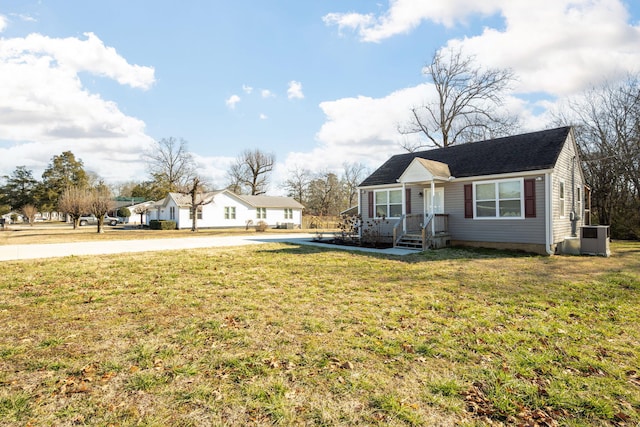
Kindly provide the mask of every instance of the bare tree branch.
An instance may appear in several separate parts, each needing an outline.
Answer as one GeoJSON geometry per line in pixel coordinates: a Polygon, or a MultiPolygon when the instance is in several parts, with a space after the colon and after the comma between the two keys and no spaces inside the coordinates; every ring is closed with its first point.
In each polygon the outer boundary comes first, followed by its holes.
{"type": "Polygon", "coordinates": [[[416,151],[426,146],[447,147],[463,140],[467,142],[477,139],[500,136],[513,132],[517,122],[515,118],[500,113],[504,91],[515,78],[510,70],[498,69],[483,69],[477,66],[473,57],[463,56],[462,51],[450,49],[436,51],[430,63],[423,69],[423,73],[429,77],[433,83],[437,101],[411,108],[411,117],[408,123],[397,128],[401,134],[420,134],[427,139],[426,143],[402,144],[409,151],[416,151]]]}
{"type": "Polygon", "coordinates": [[[236,162],[231,165],[227,173],[230,183],[228,188],[238,194],[246,192],[252,195],[260,195],[266,193],[269,182],[270,173],[272,172],[275,164],[275,156],[272,154],[265,153],[258,149],[246,150],[237,157],[236,162]]]}
{"type": "Polygon", "coordinates": [[[186,141],[182,139],[178,140],[175,138],[171,137],[162,139],[156,143],[153,149],[145,154],[148,170],[156,186],[162,189],[162,193],[174,192],[185,185],[195,173],[195,166],[193,158],[188,149],[188,145],[186,141]]]}

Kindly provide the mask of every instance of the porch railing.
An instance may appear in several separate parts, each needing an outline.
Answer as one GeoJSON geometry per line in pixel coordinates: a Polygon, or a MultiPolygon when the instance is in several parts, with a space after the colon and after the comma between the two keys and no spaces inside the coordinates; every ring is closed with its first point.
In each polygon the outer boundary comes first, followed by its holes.
{"type": "Polygon", "coordinates": [[[393,242],[394,246],[398,243],[404,234],[422,234],[422,239],[423,249],[426,249],[430,237],[434,234],[448,233],[448,214],[404,214],[393,224],[393,242]]]}
{"type": "Polygon", "coordinates": [[[402,236],[404,234],[403,231],[403,227],[404,221],[407,215],[405,215],[407,214],[403,215],[394,223],[392,231],[393,246],[395,247],[399,240],[402,236]]]}
{"type": "Polygon", "coordinates": [[[426,215],[426,219],[422,228],[422,240],[423,250],[426,250],[429,241],[434,235],[441,234],[446,234],[449,232],[448,221],[448,214],[431,214],[426,215]]]}

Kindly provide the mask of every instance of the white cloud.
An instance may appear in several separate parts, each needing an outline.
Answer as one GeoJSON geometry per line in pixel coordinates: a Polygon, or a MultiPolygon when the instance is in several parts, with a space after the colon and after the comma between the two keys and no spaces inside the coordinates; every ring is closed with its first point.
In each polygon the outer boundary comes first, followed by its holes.
{"type": "Polygon", "coordinates": [[[236,105],[241,101],[241,99],[238,95],[234,94],[235,95],[231,95],[225,102],[226,105],[231,109],[235,109],[236,105]]]}
{"type": "Polygon", "coordinates": [[[0,46],[0,141],[11,141],[12,146],[0,149],[0,171],[8,172],[20,164],[39,171],[48,164],[52,156],[69,149],[85,161],[85,167],[96,172],[107,180],[119,179],[140,169],[140,152],[146,148],[151,140],[145,133],[145,125],[141,120],[124,115],[115,103],[105,100],[99,95],[89,93],[82,85],[77,73],[83,71],[112,78],[120,83],[140,88],[149,88],[154,82],[154,68],[131,65],[112,48],[105,47],[97,37],[90,35],[86,41],[73,38],[55,39],[33,34],[25,38],[2,39],[0,46]]]}
{"type": "Polygon", "coordinates": [[[247,94],[251,94],[253,90],[253,87],[247,85],[243,85],[242,87],[243,91],[247,94]]]}
{"type": "Polygon", "coordinates": [[[262,113],[259,114],[259,118],[260,120],[264,120],[268,119],[268,116],[266,114],[262,113]]]}
{"type": "Polygon", "coordinates": [[[524,93],[533,92],[544,92],[558,96],[573,94],[594,85],[632,73],[640,71],[640,27],[629,24],[629,16],[623,4],[617,0],[540,0],[535,8],[525,8],[516,3],[506,3],[502,9],[506,27],[502,30],[486,28],[480,36],[450,41],[449,45],[462,47],[467,53],[475,55],[481,63],[492,66],[513,68],[520,81],[517,90],[524,93]]]}
{"type": "Polygon", "coordinates": [[[267,89],[262,89],[261,91],[261,95],[264,99],[265,98],[275,97],[275,95],[271,90],[267,89]]]}
{"type": "Polygon", "coordinates": [[[479,2],[475,0],[391,0],[388,9],[378,17],[370,14],[333,13],[323,17],[326,24],[357,31],[362,41],[378,42],[395,35],[409,32],[426,20],[449,26],[461,23],[473,15],[499,15],[503,18],[504,28],[486,28],[478,35],[449,41],[449,46],[462,48],[466,54],[475,55],[479,63],[487,66],[513,69],[519,80],[516,90],[522,93],[544,92],[557,96],[575,93],[604,81],[640,71],[640,25],[629,23],[629,14],[622,0],[539,0],[533,8],[529,1],[489,0],[479,2]]]}
{"type": "Polygon", "coordinates": [[[310,152],[293,152],[289,154],[282,169],[286,170],[301,166],[317,172],[321,170],[329,169],[338,173],[342,170],[344,161],[361,162],[371,167],[377,167],[391,155],[402,152],[401,143],[418,137],[399,135],[398,126],[406,123],[409,117],[409,107],[417,105],[421,105],[428,93],[428,85],[424,84],[414,87],[398,90],[382,98],[374,98],[361,96],[320,103],[320,107],[326,116],[326,120],[316,136],[319,145],[310,152]]]}
{"type": "Polygon", "coordinates": [[[1,33],[5,30],[8,25],[8,21],[6,17],[6,16],[0,14],[0,33],[1,33]]]}
{"type": "Polygon", "coordinates": [[[302,91],[302,85],[300,82],[296,81],[290,81],[289,84],[288,88],[287,93],[289,99],[303,99],[304,95],[302,91]]]}
{"type": "Polygon", "coordinates": [[[25,22],[37,22],[37,19],[29,15],[25,14],[11,14],[9,15],[14,16],[25,22]]]}
{"type": "MultiPolygon", "coordinates": [[[[428,20],[451,27],[458,21],[464,20],[469,15],[478,13],[486,15],[496,13],[500,4],[505,3],[505,0],[485,0],[481,1],[473,0],[390,0],[389,8],[385,13],[378,17],[373,14],[343,13],[331,13],[324,16],[323,21],[328,25],[337,25],[340,30],[349,29],[356,31],[359,35],[362,41],[371,42],[379,42],[392,36],[409,32],[418,26],[424,21],[428,20]]],[[[532,8],[527,2],[526,7],[532,8]]]]}
{"type": "Polygon", "coordinates": [[[51,63],[52,67],[69,70],[70,73],[85,72],[114,79],[121,84],[143,89],[149,89],[155,81],[153,67],[147,67],[129,64],[114,48],[105,46],[101,40],[92,33],[85,33],[87,40],[81,40],[77,38],[66,38],[62,39],[52,38],[38,34],[31,34],[25,38],[4,39],[0,47],[0,61],[17,63],[25,58],[32,59],[44,59],[51,63]]]}

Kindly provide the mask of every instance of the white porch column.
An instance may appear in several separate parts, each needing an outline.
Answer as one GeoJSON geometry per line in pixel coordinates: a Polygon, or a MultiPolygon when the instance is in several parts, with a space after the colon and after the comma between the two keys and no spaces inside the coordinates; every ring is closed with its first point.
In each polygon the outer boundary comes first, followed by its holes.
{"type": "Polygon", "coordinates": [[[433,178],[431,181],[431,195],[430,193],[431,199],[431,211],[434,215],[431,222],[432,232],[432,236],[436,235],[435,234],[435,185],[435,181],[433,178]]]}

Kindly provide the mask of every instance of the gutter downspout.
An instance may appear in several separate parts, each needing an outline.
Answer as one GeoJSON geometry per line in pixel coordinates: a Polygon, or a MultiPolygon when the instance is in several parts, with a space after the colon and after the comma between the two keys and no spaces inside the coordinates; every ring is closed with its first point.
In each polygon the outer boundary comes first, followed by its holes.
{"type": "Polygon", "coordinates": [[[545,249],[548,255],[553,255],[554,251],[551,250],[551,246],[553,242],[553,208],[552,203],[553,199],[552,195],[551,174],[549,173],[545,173],[545,249]]]}
{"type": "Polygon", "coordinates": [[[577,237],[577,229],[578,215],[576,214],[575,207],[576,203],[575,202],[575,170],[576,156],[574,155],[572,159],[572,164],[571,171],[572,175],[571,179],[572,185],[572,210],[570,215],[571,225],[571,237],[577,237]]]}

